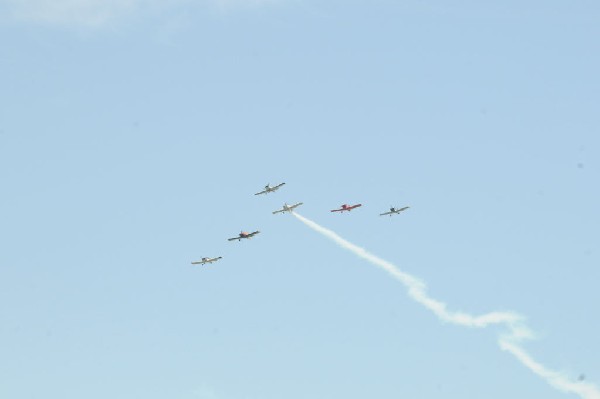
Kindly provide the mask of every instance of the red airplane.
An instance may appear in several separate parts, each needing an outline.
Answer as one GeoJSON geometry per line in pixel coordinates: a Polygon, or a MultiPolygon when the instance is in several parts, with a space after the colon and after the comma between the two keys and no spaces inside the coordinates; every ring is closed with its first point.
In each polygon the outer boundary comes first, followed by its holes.
{"type": "Polygon", "coordinates": [[[343,204],[340,209],[331,210],[331,212],[339,212],[350,211],[355,208],[362,206],[362,204],[351,205],[343,204]]]}
{"type": "Polygon", "coordinates": [[[238,237],[236,237],[228,238],[228,241],[231,241],[236,240],[241,241],[241,239],[249,239],[253,237],[255,235],[260,233],[260,231],[256,231],[252,232],[251,233],[242,231],[242,232],[239,233],[238,237]]]}

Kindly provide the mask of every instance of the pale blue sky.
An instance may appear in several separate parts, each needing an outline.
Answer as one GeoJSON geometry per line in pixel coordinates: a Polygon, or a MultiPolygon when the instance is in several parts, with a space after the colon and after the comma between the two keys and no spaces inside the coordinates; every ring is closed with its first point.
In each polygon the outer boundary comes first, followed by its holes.
{"type": "Polygon", "coordinates": [[[0,165],[2,186],[0,232],[0,397],[16,399],[143,398],[205,399],[512,398],[578,398],[555,389],[497,346],[498,328],[475,330],[444,323],[408,297],[403,286],[378,269],[332,243],[288,215],[271,215],[285,202],[304,201],[300,213],[428,283],[429,293],[453,309],[478,314],[496,310],[520,312],[538,337],[524,346],[536,360],[574,380],[584,373],[586,381],[600,386],[599,260],[600,182],[600,5],[595,1],[507,1],[483,4],[476,1],[180,1],[0,0],[0,165]],[[227,242],[242,229],[263,232],[251,241],[227,242]],[[350,214],[332,214],[328,211],[346,202],[364,204],[350,214]],[[254,196],[266,183],[288,183],[270,196],[254,196]],[[224,256],[212,266],[194,267],[189,263],[204,256],[224,256]],[[400,216],[379,217],[390,205],[412,207],[400,216]]]}

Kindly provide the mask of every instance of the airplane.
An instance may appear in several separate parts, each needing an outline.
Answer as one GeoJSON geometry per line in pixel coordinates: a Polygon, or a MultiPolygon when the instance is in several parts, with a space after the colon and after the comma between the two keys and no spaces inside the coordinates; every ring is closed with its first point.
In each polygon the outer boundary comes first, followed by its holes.
{"type": "Polygon", "coordinates": [[[397,214],[409,208],[407,205],[406,207],[404,207],[399,209],[393,208],[395,207],[390,207],[390,210],[387,212],[381,213],[380,216],[386,215],[390,215],[390,218],[393,214],[397,214]]]}
{"type": "Polygon", "coordinates": [[[331,210],[331,212],[339,212],[343,213],[345,211],[350,211],[355,208],[362,206],[362,204],[351,205],[343,204],[340,209],[331,210]]]}
{"type": "Polygon", "coordinates": [[[194,265],[198,264],[205,265],[203,264],[209,263],[209,264],[219,260],[219,259],[223,259],[222,258],[221,256],[213,258],[204,257],[199,261],[194,261],[190,263],[194,265]]]}
{"type": "Polygon", "coordinates": [[[284,204],[282,209],[275,211],[272,212],[273,214],[289,212],[293,212],[294,209],[304,203],[300,202],[292,205],[288,205],[287,203],[284,204]]]}
{"type": "Polygon", "coordinates": [[[232,241],[238,239],[236,240],[241,241],[241,239],[249,239],[253,237],[255,235],[260,233],[260,231],[255,231],[251,233],[246,232],[242,231],[243,232],[240,232],[238,237],[236,237],[228,238],[228,241],[232,241]]]}
{"type": "Polygon", "coordinates": [[[271,186],[268,184],[265,186],[263,191],[253,194],[256,195],[267,194],[273,192],[277,190],[282,186],[286,184],[285,182],[283,183],[281,183],[274,186],[271,186]]]}

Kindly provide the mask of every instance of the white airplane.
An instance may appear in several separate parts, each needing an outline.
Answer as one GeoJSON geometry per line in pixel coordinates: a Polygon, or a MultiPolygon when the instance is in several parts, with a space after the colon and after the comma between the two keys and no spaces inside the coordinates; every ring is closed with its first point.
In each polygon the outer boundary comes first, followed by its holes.
{"type": "Polygon", "coordinates": [[[242,231],[242,232],[239,233],[238,237],[236,237],[228,238],[228,241],[231,241],[236,240],[241,241],[241,239],[249,239],[253,237],[255,235],[260,233],[260,231],[256,231],[252,232],[251,233],[242,231]]]}
{"type": "Polygon", "coordinates": [[[267,194],[273,192],[277,190],[282,186],[286,184],[285,182],[283,183],[281,183],[274,186],[271,186],[268,184],[265,186],[263,191],[253,194],[256,195],[267,194]]]}
{"type": "Polygon", "coordinates": [[[223,258],[221,256],[213,258],[204,257],[199,261],[194,261],[190,263],[194,265],[200,264],[203,265],[207,263],[209,263],[209,264],[219,260],[223,258]]]}
{"type": "Polygon", "coordinates": [[[390,215],[390,218],[393,214],[397,214],[409,208],[408,206],[405,207],[397,209],[393,207],[390,207],[390,210],[387,212],[381,213],[380,216],[386,215],[390,215]]]}
{"type": "Polygon", "coordinates": [[[282,209],[275,211],[272,212],[273,214],[289,212],[293,212],[294,209],[304,203],[300,202],[292,205],[288,205],[287,203],[284,204],[282,209]]]}

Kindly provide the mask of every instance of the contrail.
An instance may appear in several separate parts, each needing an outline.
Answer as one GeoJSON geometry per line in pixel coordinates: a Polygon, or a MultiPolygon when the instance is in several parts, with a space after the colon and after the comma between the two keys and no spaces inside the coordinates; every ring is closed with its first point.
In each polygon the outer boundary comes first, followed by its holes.
{"type": "Polygon", "coordinates": [[[496,311],[476,316],[467,313],[449,311],[446,304],[429,296],[426,291],[426,284],[418,278],[402,271],[393,264],[370,253],[364,249],[344,239],[334,232],[292,211],[295,217],[312,229],[320,233],[356,255],[379,267],[398,280],[408,289],[408,293],[411,298],[432,312],[440,319],[457,325],[475,328],[482,328],[496,324],[505,325],[509,332],[499,338],[499,345],[501,349],[510,353],[529,369],[555,388],[566,393],[574,393],[585,399],[600,399],[600,390],[594,384],[583,381],[573,381],[563,374],[549,369],[532,358],[520,345],[523,340],[534,338],[534,334],[525,324],[525,318],[517,313],[500,311],[496,311]]]}

